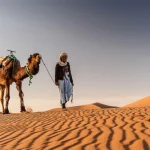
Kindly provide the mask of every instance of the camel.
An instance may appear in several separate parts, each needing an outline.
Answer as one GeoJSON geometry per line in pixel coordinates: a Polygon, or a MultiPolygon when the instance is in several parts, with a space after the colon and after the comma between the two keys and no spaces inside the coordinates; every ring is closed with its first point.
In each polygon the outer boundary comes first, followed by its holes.
{"type": "Polygon", "coordinates": [[[30,55],[30,57],[28,59],[27,65],[23,67],[20,66],[20,63],[18,59],[16,62],[13,62],[13,60],[6,66],[4,68],[0,68],[0,99],[2,107],[2,113],[5,114],[9,114],[9,110],[8,108],[10,97],[10,85],[14,82],[16,83],[16,87],[19,93],[20,101],[21,111],[19,112],[24,112],[26,111],[23,98],[24,96],[22,89],[22,81],[28,77],[30,77],[30,78],[34,75],[36,75],[39,71],[39,65],[41,61],[41,57],[40,54],[36,53],[32,55],[30,55]],[[4,109],[4,94],[6,92],[5,96],[6,104],[4,109]]]}

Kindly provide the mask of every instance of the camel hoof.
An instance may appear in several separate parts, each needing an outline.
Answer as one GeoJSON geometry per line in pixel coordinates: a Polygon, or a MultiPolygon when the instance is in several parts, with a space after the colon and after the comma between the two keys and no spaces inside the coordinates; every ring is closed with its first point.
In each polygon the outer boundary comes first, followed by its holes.
{"type": "Polygon", "coordinates": [[[10,114],[8,109],[5,109],[4,113],[2,114],[10,114]]]}
{"type": "Polygon", "coordinates": [[[26,112],[25,106],[21,106],[21,112],[26,112]]]}

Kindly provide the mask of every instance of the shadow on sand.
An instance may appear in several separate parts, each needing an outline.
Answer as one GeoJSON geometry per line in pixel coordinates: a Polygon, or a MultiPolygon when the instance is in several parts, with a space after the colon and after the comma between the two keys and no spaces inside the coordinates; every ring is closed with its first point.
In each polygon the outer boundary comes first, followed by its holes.
{"type": "Polygon", "coordinates": [[[118,108],[120,107],[112,106],[111,106],[103,104],[96,102],[98,103],[93,103],[93,105],[94,105],[101,108],[118,108]]]}

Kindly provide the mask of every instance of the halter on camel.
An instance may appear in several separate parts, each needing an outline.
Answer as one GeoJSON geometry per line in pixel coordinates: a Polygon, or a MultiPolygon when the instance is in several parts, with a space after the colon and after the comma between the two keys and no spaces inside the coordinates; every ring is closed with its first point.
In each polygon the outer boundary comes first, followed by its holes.
{"type": "Polygon", "coordinates": [[[26,72],[29,78],[30,78],[29,83],[29,87],[30,85],[31,83],[32,85],[32,81],[31,80],[33,79],[33,75],[30,73],[29,68],[27,63],[26,68],[26,72]]]}

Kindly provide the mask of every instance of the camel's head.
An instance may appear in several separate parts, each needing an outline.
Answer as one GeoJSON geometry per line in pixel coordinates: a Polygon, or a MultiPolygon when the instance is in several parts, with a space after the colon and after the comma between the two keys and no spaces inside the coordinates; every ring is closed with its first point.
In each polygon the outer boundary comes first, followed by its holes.
{"type": "Polygon", "coordinates": [[[40,54],[36,53],[32,55],[31,54],[28,60],[28,64],[31,72],[33,74],[31,75],[36,75],[39,71],[39,65],[41,61],[42,58],[40,54]]]}

